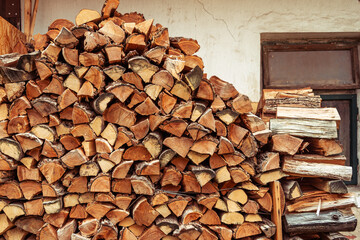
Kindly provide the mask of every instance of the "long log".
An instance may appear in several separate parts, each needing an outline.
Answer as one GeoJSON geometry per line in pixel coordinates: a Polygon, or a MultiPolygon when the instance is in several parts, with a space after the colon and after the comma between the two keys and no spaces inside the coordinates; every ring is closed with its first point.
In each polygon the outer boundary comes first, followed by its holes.
{"type": "Polygon", "coordinates": [[[284,228],[287,233],[316,233],[325,232],[348,231],[354,231],[357,225],[357,218],[352,214],[335,210],[333,211],[328,211],[320,212],[319,217],[314,213],[305,213],[285,214],[284,219],[284,228]]]}

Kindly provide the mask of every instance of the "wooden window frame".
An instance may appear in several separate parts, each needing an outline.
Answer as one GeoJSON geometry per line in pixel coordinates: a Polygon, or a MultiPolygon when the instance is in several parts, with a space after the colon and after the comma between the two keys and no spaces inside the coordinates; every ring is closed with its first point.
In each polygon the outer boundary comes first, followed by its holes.
{"type": "Polygon", "coordinates": [[[343,50],[349,50],[351,55],[351,63],[353,80],[353,84],[337,84],[335,85],[311,84],[311,87],[316,90],[326,89],[327,90],[335,90],[356,89],[360,88],[359,54],[360,48],[360,39],[359,34],[343,33],[347,38],[340,38],[338,32],[334,37],[329,33],[323,34],[305,33],[301,35],[297,33],[293,34],[286,33],[282,34],[272,34],[266,33],[266,37],[261,42],[261,47],[262,55],[261,53],[262,81],[262,88],[275,88],[279,89],[290,88],[297,88],[308,87],[309,84],[303,84],[300,82],[290,83],[286,86],[274,84],[271,84],[269,64],[269,55],[273,52],[285,52],[308,51],[320,51],[343,50]]]}

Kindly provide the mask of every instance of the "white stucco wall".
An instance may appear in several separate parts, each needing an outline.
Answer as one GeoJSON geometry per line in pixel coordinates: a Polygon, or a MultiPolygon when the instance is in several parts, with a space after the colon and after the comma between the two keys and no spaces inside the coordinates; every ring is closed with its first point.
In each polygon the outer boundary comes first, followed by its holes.
{"type": "MultiPolygon", "coordinates": [[[[210,76],[215,75],[227,81],[232,82],[241,93],[246,94],[254,101],[258,101],[260,94],[260,32],[351,32],[360,30],[360,2],[356,0],[266,0],[145,0],[120,0],[118,11],[124,13],[134,11],[142,12],[147,19],[154,18],[156,22],[168,27],[171,36],[183,36],[197,39],[202,48],[197,54],[203,58],[205,66],[205,70],[210,76]]],[[[49,24],[57,18],[64,18],[74,21],[77,14],[82,7],[100,11],[104,0],[40,0],[34,33],[45,33],[49,24]]]]}

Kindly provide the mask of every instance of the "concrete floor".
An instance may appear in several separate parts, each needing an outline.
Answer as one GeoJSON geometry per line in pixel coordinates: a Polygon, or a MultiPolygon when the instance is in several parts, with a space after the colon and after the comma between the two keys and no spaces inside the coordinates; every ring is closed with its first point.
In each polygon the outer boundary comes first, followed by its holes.
{"type": "MultiPolygon", "coordinates": [[[[353,207],[352,210],[358,221],[357,228],[352,232],[342,232],[342,234],[343,234],[349,238],[349,239],[353,239],[360,240],[360,206],[356,206],[358,207],[353,207]]],[[[360,195],[360,186],[348,186],[349,192],[357,193],[359,197],[360,195]]]]}

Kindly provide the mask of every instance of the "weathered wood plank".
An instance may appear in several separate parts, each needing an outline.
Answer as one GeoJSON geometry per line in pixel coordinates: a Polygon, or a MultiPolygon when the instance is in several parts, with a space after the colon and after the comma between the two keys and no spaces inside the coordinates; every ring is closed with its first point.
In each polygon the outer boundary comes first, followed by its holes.
{"type": "Polygon", "coordinates": [[[357,223],[356,217],[352,214],[340,212],[338,209],[333,211],[329,211],[321,212],[319,216],[314,213],[304,213],[286,214],[284,217],[284,230],[288,233],[316,233],[325,232],[348,231],[354,231],[356,227],[357,223]]]}
{"type": "Polygon", "coordinates": [[[284,156],[284,160],[293,160],[306,162],[313,163],[318,163],[333,164],[340,165],[344,166],[346,161],[346,157],[344,155],[340,155],[328,156],[328,157],[320,155],[312,154],[295,154],[297,155],[289,156],[284,156]]]}
{"type": "Polygon", "coordinates": [[[341,119],[339,114],[336,108],[308,108],[288,107],[277,107],[276,116],[278,118],[299,119],[306,119],[325,120],[329,120],[340,121],[341,119]]]}
{"type": "Polygon", "coordinates": [[[311,177],[322,177],[334,179],[338,179],[348,181],[350,181],[352,176],[352,166],[342,166],[333,164],[313,163],[284,159],[282,168],[284,172],[290,175],[296,176],[311,177]]]}
{"type": "Polygon", "coordinates": [[[331,121],[308,119],[270,119],[270,130],[275,134],[289,134],[294,136],[303,137],[324,138],[329,139],[333,139],[338,137],[337,132],[337,128],[336,121],[331,121]]]}

